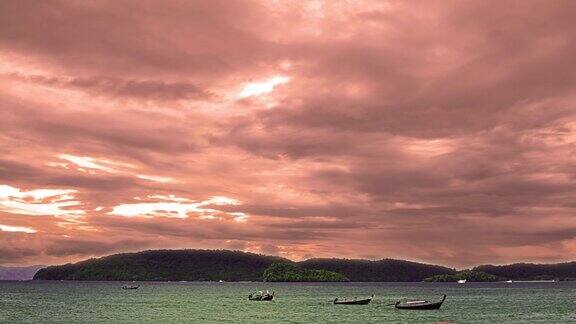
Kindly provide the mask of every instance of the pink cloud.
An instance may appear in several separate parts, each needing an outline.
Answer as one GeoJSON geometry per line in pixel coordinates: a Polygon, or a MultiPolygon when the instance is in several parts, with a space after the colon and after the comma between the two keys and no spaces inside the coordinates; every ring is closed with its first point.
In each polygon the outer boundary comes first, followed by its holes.
{"type": "Polygon", "coordinates": [[[352,2],[186,1],[122,1],[87,3],[54,0],[50,1],[6,1],[0,3],[0,83],[0,183],[6,194],[0,194],[0,264],[59,263],[116,252],[156,248],[237,248],[298,259],[309,256],[392,257],[458,266],[519,261],[562,261],[571,259],[576,243],[574,219],[576,115],[575,72],[571,65],[576,49],[572,1],[443,2],[365,1],[352,2]]]}

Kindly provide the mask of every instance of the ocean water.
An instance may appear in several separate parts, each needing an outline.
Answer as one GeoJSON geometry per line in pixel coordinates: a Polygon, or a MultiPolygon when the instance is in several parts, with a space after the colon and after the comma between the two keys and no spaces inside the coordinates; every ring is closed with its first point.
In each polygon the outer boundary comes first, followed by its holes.
{"type": "Polygon", "coordinates": [[[467,283],[462,285],[450,283],[259,283],[141,282],[139,290],[121,290],[122,282],[0,282],[0,323],[231,323],[536,323],[576,323],[576,282],[546,283],[467,283]],[[448,298],[440,310],[419,311],[397,310],[389,304],[403,298],[437,300],[444,294],[448,294],[448,298]],[[370,305],[332,305],[334,297],[368,296],[373,292],[377,295],[370,305]],[[246,299],[250,290],[267,290],[277,292],[274,302],[251,302],[246,299]]]}

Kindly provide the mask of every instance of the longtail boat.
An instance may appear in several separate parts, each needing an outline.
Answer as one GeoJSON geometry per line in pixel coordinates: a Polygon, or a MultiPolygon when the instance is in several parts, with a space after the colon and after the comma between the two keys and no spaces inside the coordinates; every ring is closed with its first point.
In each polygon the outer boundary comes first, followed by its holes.
{"type": "Polygon", "coordinates": [[[261,291],[257,293],[250,293],[248,297],[249,300],[252,301],[272,301],[274,297],[275,292],[274,291],[270,294],[267,290],[265,294],[261,291]]]}
{"type": "Polygon", "coordinates": [[[373,293],[370,298],[360,299],[354,298],[356,299],[350,299],[346,298],[342,299],[336,298],[333,302],[334,304],[343,305],[364,305],[369,304],[372,300],[374,298],[375,294],[373,293]]]}
{"type": "Polygon", "coordinates": [[[422,310],[432,310],[439,309],[445,300],[447,296],[445,294],[440,302],[430,302],[425,300],[417,301],[408,301],[403,303],[399,301],[395,303],[395,308],[398,309],[422,310]]]}
{"type": "Polygon", "coordinates": [[[121,288],[124,290],[132,290],[137,289],[140,287],[136,285],[125,285],[121,288]]]}

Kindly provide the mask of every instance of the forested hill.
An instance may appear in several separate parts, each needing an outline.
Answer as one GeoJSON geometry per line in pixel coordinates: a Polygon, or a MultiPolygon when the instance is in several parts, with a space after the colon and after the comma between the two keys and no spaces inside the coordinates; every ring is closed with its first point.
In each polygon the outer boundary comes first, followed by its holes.
{"type": "Polygon", "coordinates": [[[236,251],[218,250],[155,250],[135,253],[118,254],[96,259],[91,259],[73,264],[69,264],[57,266],[52,266],[39,270],[34,277],[35,280],[109,280],[164,281],[261,281],[265,269],[275,262],[292,262],[283,258],[236,251]]]}
{"type": "MultiPolygon", "coordinates": [[[[236,251],[218,250],[156,250],[134,253],[118,254],[71,264],[52,266],[39,270],[33,278],[39,280],[74,280],[169,281],[263,281],[264,271],[274,263],[292,264],[306,270],[324,270],[334,272],[351,281],[420,281],[431,276],[454,273],[453,269],[437,266],[405,261],[388,259],[377,261],[337,259],[312,259],[297,263],[283,258],[236,251]]],[[[297,277],[308,278],[302,281],[309,281],[316,277],[331,281],[341,281],[327,272],[313,272],[299,271],[297,277]]],[[[291,268],[282,273],[275,268],[275,281],[293,281],[291,268]]]]}
{"type": "Polygon", "coordinates": [[[325,270],[309,269],[303,268],[291,263],[274,263],[264,271],[263,281],[270,282],[343,282],[350,281],[346,277],[338,273],[325,270]]]}
{"type": "Polygon", "coordinates": [[[318,258],[316,259],[311,259],[298,263],[300,267],[311,269],[319,269],[331,271],[339,273],[345,276],[351,281],[359,281],[376,282],[380,281],[387,282],[402,282],[421,281],[427,278],[435,275],[452,274],[457,271],[446,267],[393,259],[386,259],[375,261],[356,259],[324,259],[318,258]]]}
{"type": "Polygon", "coordinates": [[[489,265],[484,265],[476,267],[472,270],[480,271],[500,277],[515,280],[576,280],[576,262],[565,262],[567,263],[547,264],[542,264],[520,263],[499,266],[489,265]]]}
{"type": "MultiPolygon", "coordinates": [[[[303,270],[323,270],[333,272],[353,281],[365,282],[388,281],[422,281],[427,278],[439,275],[457,275],[455,270],[446,267],[400,260],[386,259],[375,261],[356,259],[311,259],[300,262],[294,262],[283,258],[236,251],[220,250],[154,250],[135,253],[118,254],[96,259],[91,259],[73,264],[47,267],[39,270],[33,278],[41,280],[86,280],[157,281],[263,281],[264,273],[273,263],[281,263],[296,266],[302,269],[297,271],[292,267],[277,268],[270,272],[274,278],[269,276],[271,281],[288,281],[301,280],[336,281],[334,275],[326,272],[308,272],[303,270]]],[[[502,266],[484,265],[471,269],[498,277],[498,280],[541,280],[545,279],[576,280],[576,262],[555,264],[531,264],[521,263],[502,266]]]]}

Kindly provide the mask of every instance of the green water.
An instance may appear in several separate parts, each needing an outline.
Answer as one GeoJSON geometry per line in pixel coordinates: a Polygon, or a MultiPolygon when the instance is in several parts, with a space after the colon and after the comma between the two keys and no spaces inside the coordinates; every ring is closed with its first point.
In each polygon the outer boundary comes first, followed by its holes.
{"type": "Polygon", "coordinates": [[[284,284],[252,283],[170,283],[150,282],[140,283],[139,290],[122,290],[120,282],[0,282],[0,323],[38,322],[79,323],[149,323],[168,323],[172,322],[209,323],[215,322],[230,323],[269,323],[273,322],[292,323],[432,323],[441,322],[464,323],[553,323],[576,322],[576,283],[469,283],[461,285],[446,283],[303,283],[284,284]],[[436,300],[444,294],[449,295],[441,310],[423,311],[396,310],[388,304],[402,298],[436,300]],[[373,292],[377,295],[371,304],[354,306],[332,305],[333,298],[340,296],[367,296],[373,292]],[[248,291],[256,289],[268,289],[276,291],[276,299],[272,302],[251,302],[247,300],[248,291]]]}

